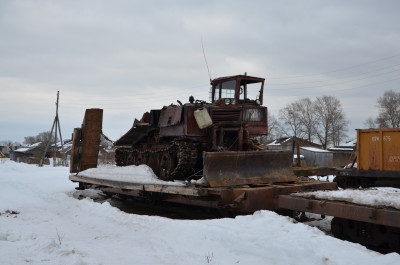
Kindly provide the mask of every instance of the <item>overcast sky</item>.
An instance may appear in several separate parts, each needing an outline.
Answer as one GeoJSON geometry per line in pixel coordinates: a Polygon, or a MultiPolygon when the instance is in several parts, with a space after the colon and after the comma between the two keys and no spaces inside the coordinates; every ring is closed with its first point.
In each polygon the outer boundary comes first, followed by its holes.
{"type": "Polygon", "coordinates": [[[122,1],[71,1],[18,1],[0,0],[0,140],[23,141],[25,136],[34,136],[41,132],[50,130],[55,116],[57,91],[60,91],[59,116],[63,138],[70,139],[74,127],[80,127],[86,108],[104,108],[103,133],[115,141],[130,128],[135,118],[141,119],[143,112],[181,101],[188,102],[189,96],[208,101],[209,77],[202,51],[203,43],[212,78],[246,73],[266,79],[264,103],[276,118],[280,109],[291,102],[306,97],[314,99],[323,95],[332,95],[340,100],[349,125],[349,138],[355,137],[355,128],[362,128],[367,117],[377,117],[378,111],[376,99],[389,89],[400,92],[400,1],[314,1],[310,0],[298,1],[122,1]]]}

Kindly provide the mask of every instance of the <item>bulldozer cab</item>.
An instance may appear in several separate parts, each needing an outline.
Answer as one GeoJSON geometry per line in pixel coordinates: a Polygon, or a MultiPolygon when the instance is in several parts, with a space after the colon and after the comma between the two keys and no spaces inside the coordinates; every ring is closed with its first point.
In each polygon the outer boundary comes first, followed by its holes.
{"type": "Polygon", "coordinates": [[[213,103],[236,104],[241,104],[245,103],[250,104],[262,105],[263,97],[264,78],[253,77],[245,75],[236,75],[238,76],[233,76],[218,78],[211,81],[210,101],[213,103]]]}

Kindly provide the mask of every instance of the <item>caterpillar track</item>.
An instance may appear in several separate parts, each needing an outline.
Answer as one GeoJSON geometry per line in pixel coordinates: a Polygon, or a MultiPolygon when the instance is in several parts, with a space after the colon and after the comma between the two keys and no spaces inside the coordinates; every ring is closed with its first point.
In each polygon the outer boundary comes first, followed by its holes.
{"type": "Polygon", "coordinates": [[[145,164],[152,168],[155,174],[162,180],[183,180],[191,176],[199,170],[199,166],[201,166],[200,155],[197,143],[179,141],[175,141],[170,144],[160,144],[145,148],[118,148],[116,151],[115,160],[117,166],[124,166],[145,164]]]}

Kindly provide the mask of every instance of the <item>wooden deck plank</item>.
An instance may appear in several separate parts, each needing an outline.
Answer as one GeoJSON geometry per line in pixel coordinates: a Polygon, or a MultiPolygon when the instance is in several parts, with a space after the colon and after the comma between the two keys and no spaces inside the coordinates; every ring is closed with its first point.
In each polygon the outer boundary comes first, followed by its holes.
{"type": "Polygon", "coordinates": [[[174,194],[194,196],[206,196],[208,193],[206,189],[200,187],[184,186],[179,186],[156,184],[141,184],[109,180],[95,178],[91,178],[77,175],[70,175],[69,179],[74,182],[82,182],[97,185],[102,185],[111,187],[116,188],[130,190],[138,190],[150,192],[156,192],[174,194]]]}
{"type": "Polygon", "coordinates": [[[301,211],[348,219],[353,220],[400,228],[400,210],[389,208],[380,208],[356,204],[347,202],[319,199],[304,198],[290,195],[279,195],[279,208],[301,211]]]}

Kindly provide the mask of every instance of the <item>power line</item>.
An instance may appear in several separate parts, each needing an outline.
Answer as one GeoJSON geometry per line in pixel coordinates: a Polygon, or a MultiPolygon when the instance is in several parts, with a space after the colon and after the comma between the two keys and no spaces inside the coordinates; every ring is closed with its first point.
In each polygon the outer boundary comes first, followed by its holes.
{"type": "MultiPolygon", "coordinates": [[[[392,79],[374,83],[366,84],[364,85],[347,88],[340,89],[334,88],[332,92],[336,92],[335,93],[343,91],[353,90],[367,87],[376,85],[380,85],[386,83],[388,83],[394,81],[400,80],[400,76],[392,79]]],[[[291,93],[290,96],[300,96],[298,95],[305,96],[311,95],[315,96],[317,94],[314,92],[310,92],[308,93],[304,91],[297,91],[300,93],[291,93]]],[[[272,94],[268,96],[270,97],[277,96],[283,96],[282,94],[278,95],[272,95],[272,94]]],[[[323,91],[323,93],[326,93],[331,91],[323,91]]]]}
{"type": "MultiPolygon", "coordinates": [[[[318,83],[329,82],[334,80],[336,79],[326,79],[324,80],[307,81],[301,82],[282,83],[270,83],[270,85],[277,85],[281,86],[288,85],[298,85],[312,83],[318,83]]],[[[390,66],[365,72],[355,75],[356,76],[363,76],[367,74],[374,73],[380,71],[384,69],[392,68],[400,65],[400,64],[390,66]]],[[[399,70],[394,70],[392,71],[391,71],[379,74],[379,73],[374,75],[370,75],[367,77],[371,77],[384,74],[393,72],[399,70]]],[[[345,77],[346,78],[350,78],[354,76],[353,74],[353,76],[345,77]]]]}
{"type": "Polygon", "coordinates": [[[400,56],[400,53],[397,54],[385,57],[372,61],[348,67],[336,69],[331,71],[323,72],[315,74],[306,75],[290,76],[271,77],[268,79],[286,79],[293,78],[306,77],[322,75],[339,72],[344,71],[366,65],[376,63],[376,62],[388,60],[396,57],[400,56]]]}
{"type": "Polygon", "coordinates": [[[392,71],[378,74],[364,77],[350,80],[336,82],[336,83],[325,84],[321,85],[305,87],[301,87],[285,88],[277,88],[275,89],[273,88],[269,90],[288,90],[301,89],[320,88],[330,86],[334,86],[342,84],[345,84],[357,81],[366,80],[364,79],[372,78],[378,76],[385,75],[383,74],[388,74],[400,71],[400,69],[397,69],[392,71]]]}

